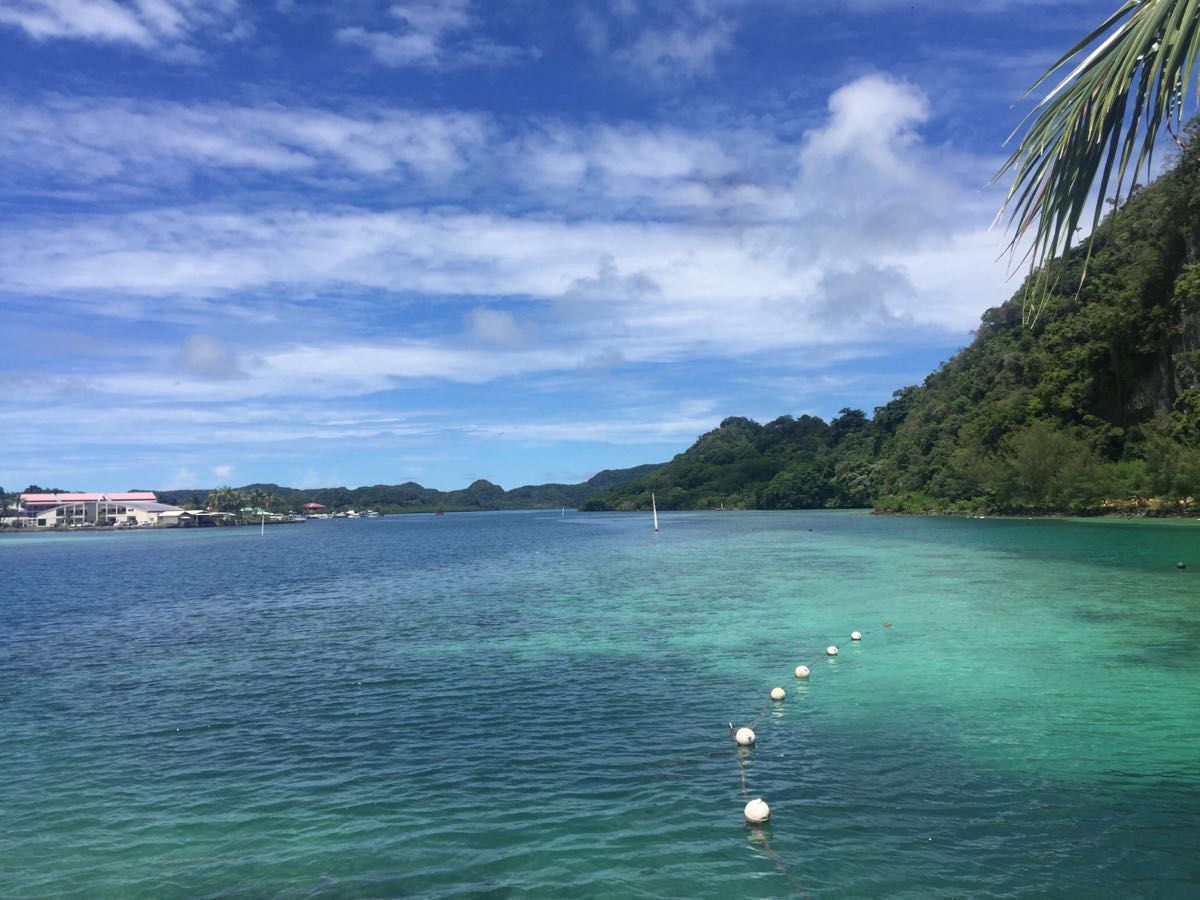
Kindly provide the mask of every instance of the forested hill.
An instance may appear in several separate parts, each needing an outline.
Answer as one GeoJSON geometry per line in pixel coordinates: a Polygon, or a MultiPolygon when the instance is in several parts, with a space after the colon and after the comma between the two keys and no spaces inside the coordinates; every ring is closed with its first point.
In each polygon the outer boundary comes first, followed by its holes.
{"type": "MultiPolygon", "coordinates": [[[[440,491],[412,482],[396,485],[378,485],[356,488],[336,487],[304,490],[272,484],[252,484],[236,489],[235,493],[246,498],[254,497],[264,501],[262,505],[281,509],[298,509],[307,502],[321,503],[331,511],[343,509],[373,509],[382,513],[415,512],[440,510],[459,511],[577,507],[588,497],[625,480],[645,475],[658,467],[654,463],[626,469],[601,471],[587,481],[576,484],[548,484],[523,486],[508,491],[486,480],[478,480],[465,488],[453,491],[440,491]]],[[[159,498],[165,502],[201,507],[208,502],[209,489],[157,491],[159,498]]]]}
{"type": "Polygon", "coordinates": [[[847,410],[829,425],[817,417],[781,417],[764,426],[743,417],[727,418],[718,428],[702,436],[688,451],[675,457],[670,463],[643,477],[624,482],[584,502],[584,510],[616,509],[620,510],[649,509],[652,491],[662,509],[745,508],[773,509],[866,506],[871,500],[869,476],[874,449],[870,436],[870,425],[861,411],[847,410]]]}
{"type": "Polygon", "coordinates": [[[656,472],[617,486],[587,502],[585,508],[646,509],[652,490],[663,508],[876,506],[884,510],[1097,511],[1120,509],[1180,510],[1200,494],[1200,143],[1194,128],[1175,168],[1139,192],[1097,230],[1086,280],[1078,290],[1086,248],[1080,248],[1044,274],[1058,288],[1048,293],[1027,282],[1008,302],[985,313],[973,341],[919,385],[902,389],[868,421],[862,413],[846,410],[830,424],[811,417],[783,417],[765,425],[733,417],[656,472]]]}

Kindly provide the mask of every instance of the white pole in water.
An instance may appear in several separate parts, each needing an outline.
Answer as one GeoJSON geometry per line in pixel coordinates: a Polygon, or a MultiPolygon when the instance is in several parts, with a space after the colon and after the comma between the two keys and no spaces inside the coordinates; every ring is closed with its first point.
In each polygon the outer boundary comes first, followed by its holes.
{"type": "Polygon", "coordinates": [[[659,527],[656,506],[655,494],[652,491],[652,502],[653,524],[653,528],[656,533],[659,531],[659,527]]]}
{"type": "Polygon", "coordinates": [[[265,536],[265,513],[260,512],[260,518],[261,516],[260,525],[260,536],[265,536]]]}

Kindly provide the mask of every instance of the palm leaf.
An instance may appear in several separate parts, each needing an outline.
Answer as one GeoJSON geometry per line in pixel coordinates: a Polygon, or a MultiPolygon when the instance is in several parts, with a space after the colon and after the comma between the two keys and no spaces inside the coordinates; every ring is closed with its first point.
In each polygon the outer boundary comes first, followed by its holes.
{"type": "MultiPolygon", "coordinates": [[[[1184,89],[1194,81],[1200,49],[1200,0],[1128,0],[1052,65],[1025,94],[1030,94],[1075,63],[1026,117],[1008,140],[1020,139],[995,178],[1012,173],[1013,182],[999,215],[1009,220],[1008,252],[1013,253],[1028,239],[1029,245],[1023,258],[1034,269],[1067,252],[1090,205],[1092,231],[1099,224],[1110,189],[1116,205],[1151,168],[1154,149],[1163,129],[1183,120],[1184,89]]],[[[1044,295],[1031,300],[1039,310],[1048,298],[1044,295]]],[[[1049,290],[1047,279],[1035,280],[1049,290]]]]}

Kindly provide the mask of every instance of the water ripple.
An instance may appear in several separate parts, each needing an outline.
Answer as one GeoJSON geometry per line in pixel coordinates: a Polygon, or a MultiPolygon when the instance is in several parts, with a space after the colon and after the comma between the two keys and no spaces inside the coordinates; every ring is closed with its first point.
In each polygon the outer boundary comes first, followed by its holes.
{"type": "Polygon", "coordinates": [[[1066,895],[1074,885],[1113,895],[1189,896],[1199,884],[1200,805],[1197,642],[1188,642],[1192,600],[1181,581],[1116,567],[1095,546],[1105,531],[1078,538],[1064,522],[1039,531],[812,514],[676,517],[653,544],[632,518],[596,517],[591,528],[565,527],[556,517],[499,515],[313,524],[260,540],[255,535],[161,534],[3,548],[8,596],[0,610],[0,821],[1,897],[885,896],[920,897],[1066,895]],[[750,796],[767,796],[775,815],[766,829],[744,827],[742,779],[750,796]],[[93,574],[106,570],[163,590],[97,591],[93,574]],[[739,756],[727,734],[727,722],[756,722],[758,746],[739,756]],[[854,626],[867,636],[831,661],[821,651],[854,626]],[[799,661],[814,668],[807,685],[790,677],[799,661]],[[790,692],[782,705],[764,702],[775,683],[790,692]],[[59,591],[38,589],[53,572],[59,591]]]}

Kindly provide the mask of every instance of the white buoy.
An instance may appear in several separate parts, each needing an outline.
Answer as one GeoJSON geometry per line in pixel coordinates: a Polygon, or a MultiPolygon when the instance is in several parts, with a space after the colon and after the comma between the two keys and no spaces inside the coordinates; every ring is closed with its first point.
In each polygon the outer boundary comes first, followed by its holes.
{"type": "Polygon", "coordinates": [[[808,678],[810,674],[809,666],[801,665],[795,668],[795,677],[800,678],[808,678]]]}
{"type": "Polygon", "coordinates": [[[748,802],[743,810],[747,821],[753,824],[761,824],[766,822],[770,816],[770,809],[766,802],[759,797],[748,802]]]}
{"type": "Polygon", "coordinates": [[[832,657],[838,655],[839,651],[838,647],[831,645],[826,649],[827,655],[832,657]]]}
{"type": "Polygon", "coordinates": [[[780,687],[776,687],[772,689],[770,696],[773,701],[781,701],[785,699],[786,695],[784,688],[780,687]]]}
{"type": "Polygon", "coordinates": [[[858,631],[853,631],[850,636],[853,641],[860,641],[862,637],[861,633],[858,631]]]}
{"type": "Polygon", "coordinates": [[[755,744],[756,738],[755,732],[750,727],[741,727],[736,731],[735,738],[736,743],[741,746],[750,746],[755,744]]]}

